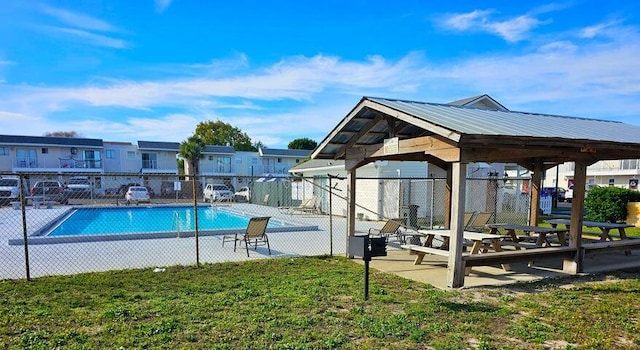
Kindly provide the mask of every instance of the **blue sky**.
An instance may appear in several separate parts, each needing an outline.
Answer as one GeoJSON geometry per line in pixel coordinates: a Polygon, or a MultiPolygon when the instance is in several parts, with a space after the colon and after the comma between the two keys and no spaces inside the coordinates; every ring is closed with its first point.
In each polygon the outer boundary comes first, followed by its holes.
{"type": "Polygon", "coordinates": [[[640,1],[582,0],[554,2],[520,1],[268,1],[121,0],[59,1],[5,1],[0,8],[0,134],[41,135],[49,131],[76,131],[87,137],[115,141],[151,140],[180,142],[192,134],[200,121],[221,120],[237,127],[270,148],[284,148],[294,138],[307,137],[320,142],[364,95],[442,103],[487,93],[512,110],[616,120],[638,125],[640,121],[640,1]]]}

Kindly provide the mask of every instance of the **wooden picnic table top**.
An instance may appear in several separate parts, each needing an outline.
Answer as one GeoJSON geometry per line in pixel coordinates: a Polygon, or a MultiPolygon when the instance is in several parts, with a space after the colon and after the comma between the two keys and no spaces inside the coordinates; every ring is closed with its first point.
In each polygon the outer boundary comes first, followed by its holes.
{"type": "MultiPolygon", "coordinates": [[[[475,241],[487,239],[493,240],[500,239],[503,237],[501,235],[486,233],[477,232],[471,231],[463,231],[463,238],[475,241]]],[[[451,234],[451,230],[443,229],[445,230],[418,230],[419,233],[425,235],[436,235],[446,237],[450,237],[452,233],[451,234]]]]}
{"type": "Polygon", "coordinates": [[[487,224],[486,226],[494,229],[501,228],[507,230],[519,230],[527,232],[540,233],[551,233],[566,232],[567,230],[566,228],[548,227],[532,226],[516,224],[504,223],[497,223],[495,224],[487,224]]]}
{"type": "MultiPolygon", "coordinates": [[[[592,221],[583,221],[583,226],[588,227],[595,227],[613,229],[617,228],[621,228],[634,227],[634,225],[623,223],[598,222],[592,221]]],[[[550,220],[545,220],[545,222],[553,225],[562,224],[566,226],[571,225],[571,220],[567,219],[552,219],[550,220]]]]}

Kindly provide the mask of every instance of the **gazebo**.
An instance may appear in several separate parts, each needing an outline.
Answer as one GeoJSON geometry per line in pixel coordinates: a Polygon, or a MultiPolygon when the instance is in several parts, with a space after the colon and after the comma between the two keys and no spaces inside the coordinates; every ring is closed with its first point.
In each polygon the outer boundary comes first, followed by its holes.
{"type": "MultiPolygon", "coordinates": [[[[430,103],[371,97],[363,97],[360,101],[323,140],[311,155],[311,159],[345,160],[345,167],[348,173],[349,205],[347,216],[347,233],[355,236],[355,217],[356,169],[371,162],[382,160],[427,161],[447,172],[447,197],[445,221],[452,233],[449,246],[447,285],[453,289],[464,285],[465,262],[462,256],[463,226],[467,164],[473,162],[502,163],[516,163],[532,172],[530,223],[538,223],[540,188],[543,174],[547,169],[568,161],[575,162],[574,191],[571,213],[568,248],[557,252],[563,259],[563,271],[572,275],[583,271],[582,228],[587,166],[601,160],[640,159],[640,126],[613,121],[509,111],[499,105],[492,109],[468,107],[463,105],[430,103]]],[[[551,255],[551,250],[539,249],[536,253],[543,257],[551,255]]],[[[518,258],[516,252],[504,261],[518,258]]],[[[630,243],[640,247],[640,240],[634,240],[630,243]]]]}

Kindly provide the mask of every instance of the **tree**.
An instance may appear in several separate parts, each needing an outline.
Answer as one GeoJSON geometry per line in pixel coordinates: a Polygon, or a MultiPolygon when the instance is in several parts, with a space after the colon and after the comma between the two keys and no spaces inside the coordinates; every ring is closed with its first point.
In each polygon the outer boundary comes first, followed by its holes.
{"type": "Polygon", "coordinates": [[[46,137],[58,137],[77,138],[81,137],[83,136],[79,133],[75,131],[56,131],[52,132],[47,132],[43,135],[46,137]]]}
{"type": "Polygon", "coordinates": [[[253,146],[257,152],[258,149],[264,149],[268,147],[264,145],[261,141],[258,141],[254,143],[253,146]]]}
{"type": "Polygon", "coordinates": [[[316,148],[317,146],[317,142],[308,138],[297,138],[299,139],[295,139],[288,144],[288,149],[295,149],[312,150],[316,148]]]}
{"type": "Polygon", "coordinates": [[[221,121],[217,120],[218,121],[210,121],[200,122],[197,126],[194,135],[199,136],[205,145],[228,145],[233,147],[237,151],[255,151],[257,150],[252,144],[250,137],[239,129],[221,121]]]}
{"type": "Polygon", "coordinates": [[[197,135],[194,135],[189,137],[186,141],[181,142],[179,149],[179,155],[185,159],[186,159],[189,164],[190,170],[193,170],[193,175],[197,175],[199,172],[199,163],[200,159],[204,158],[204,153],[203,155],[205,145],[204,141],[197,135]]]}

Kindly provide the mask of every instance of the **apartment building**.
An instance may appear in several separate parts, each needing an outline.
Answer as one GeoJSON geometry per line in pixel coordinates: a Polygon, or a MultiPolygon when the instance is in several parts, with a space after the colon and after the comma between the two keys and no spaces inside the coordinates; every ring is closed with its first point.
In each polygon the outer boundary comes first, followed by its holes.
{"type": "MultiPolygon", "coordinates": [[[[92,180],[96,192],[104,192],[107,188],[118,187],[117,181],[139,182],[146,175],[156,175],[156,180],[164,174],[167,180],[173,179],[179,172],[178,168],[179,142],[137,141],[138,143],[106,141],[100,139],[10,135],[0,135],[0,174],[31,173],[38,177],[54,179],[64,182],[71,176],[83,175],[92,180]],[[104,174],[130,174],[126,176],[114,176],[105,179],[104,174]]],[[[288,176],[288,169],[310,155],[310,150],[261,149],[257,152],[236,152],[231,146],[216,146],[210,145],[205,147],[202,158],[199,163],[200,174],[204,176],[218,177],[222,176],[228,184],[235,187],[242,186],[248,177],[288,176]]],[[[186,164],[186,174],[192,173],[186,164]]]]}
{"type": "MultiPolygon", "coordinates": [[[[614,186],[632,189],[638,189],[638,179],[640,179],[640,160],[636,159],[627,159],[625,160],[617,160],[599,161],[587,167],[587,189],[597,186],[614,186]]],[[[572,161],[556,166],[546,171],[543,183],[545,187],[553,187],[558,186],[567,190],[573,183],[575,165],[572,161]]]]}

